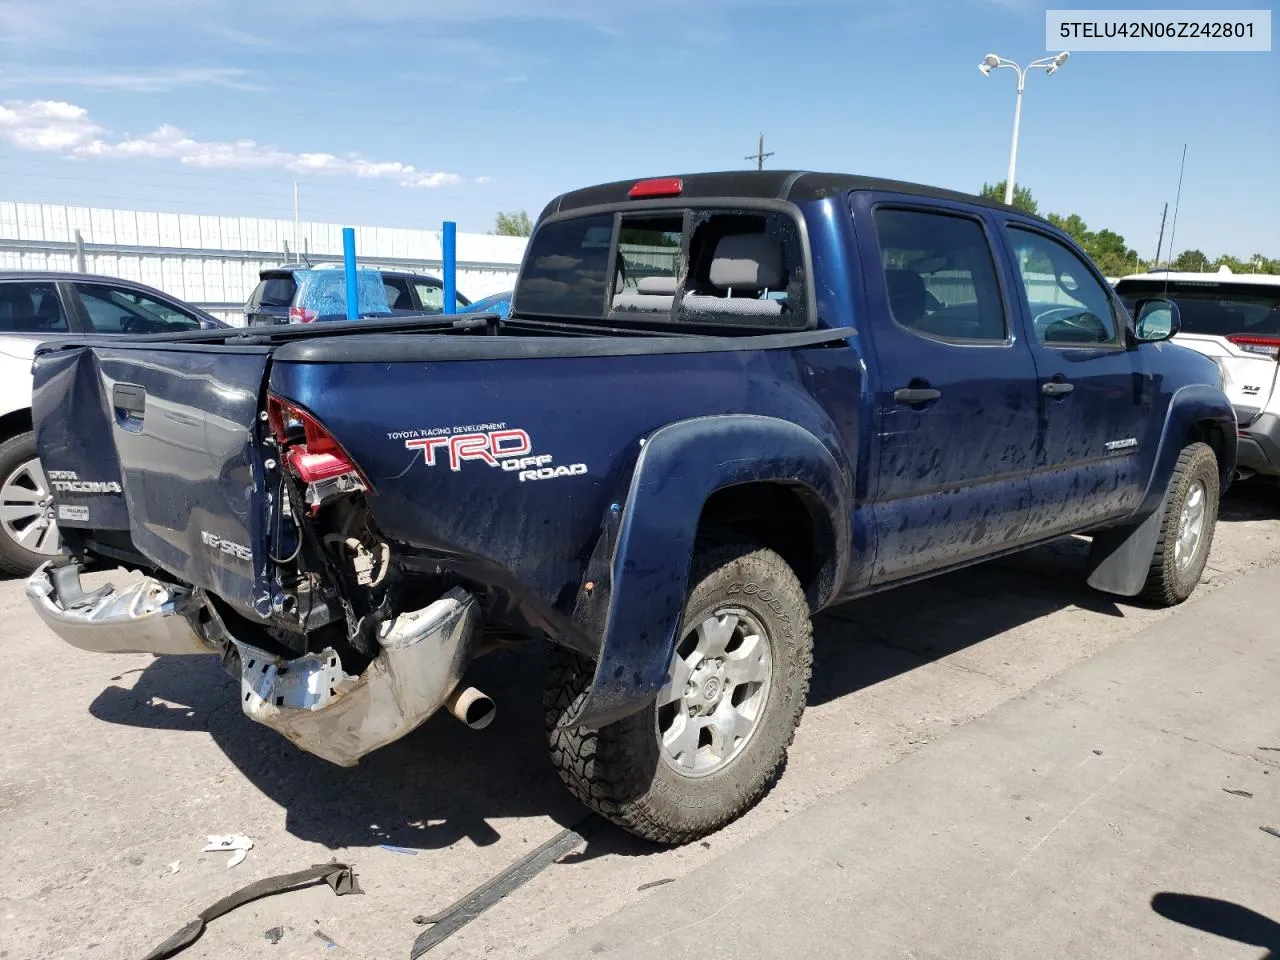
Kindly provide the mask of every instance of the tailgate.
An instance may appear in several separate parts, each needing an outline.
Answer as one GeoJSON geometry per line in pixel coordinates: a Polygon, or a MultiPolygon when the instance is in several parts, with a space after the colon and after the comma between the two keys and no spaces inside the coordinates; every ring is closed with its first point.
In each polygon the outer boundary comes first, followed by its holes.
{"type": "Polygon", "coordinates": [[[73,540],[77,534],[116,543],[126,532],[137,551],[181,580],[206,588],[238,606],[253,607],[256,566],[265,568],[261,508],[262,449],[257,437],[269,348],[204,344],[123,346],[78,346],[39,355],[34,367],[33,414],[39,453],[53,488],[58,523],[73,540]]]}

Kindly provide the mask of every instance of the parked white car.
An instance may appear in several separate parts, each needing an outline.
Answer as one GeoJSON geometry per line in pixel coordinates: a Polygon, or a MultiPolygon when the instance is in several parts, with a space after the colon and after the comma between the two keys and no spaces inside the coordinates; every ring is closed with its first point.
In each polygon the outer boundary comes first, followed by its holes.
{"type": "Polygon", "coordinates": [[[1157,271],[1123,277],[1114,286],[1127,307],[1143,297],[1162,297],[1178,303],[1182,326],[1173,341],[1214,359],[1223,373],[1224,389],[1236,411],[1239,438],[1237,467],[1241,476],[1280,476],[1280,386],[1277,382],[1280,365],[1280,275],[1235,274],[1224,268],[1216,273],[1157,271]]]}
{"type": "Polygon", "coordinates": [[[31,417],[32,361],[37,345],[74,334],[140,335],[185,329],[224,328],[226,324],[192,306],[145,285],[115,278],[75,273],[0,271],[0,573],[27,575],[60,550],[60,538],[53,513],[51,489],[37,457],[31,417]]]}

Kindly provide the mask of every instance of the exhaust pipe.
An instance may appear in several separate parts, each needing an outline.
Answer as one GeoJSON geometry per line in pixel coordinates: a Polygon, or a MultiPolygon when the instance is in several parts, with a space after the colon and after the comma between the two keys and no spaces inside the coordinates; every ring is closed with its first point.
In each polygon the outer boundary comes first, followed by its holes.
{"type": "Polygon", "coordinates": [[[472,729],[481,730],[490,725],[496,714],[496,705],[490,697],[474,687],[457,690],[443,704],[453,716],[472,729]]]}

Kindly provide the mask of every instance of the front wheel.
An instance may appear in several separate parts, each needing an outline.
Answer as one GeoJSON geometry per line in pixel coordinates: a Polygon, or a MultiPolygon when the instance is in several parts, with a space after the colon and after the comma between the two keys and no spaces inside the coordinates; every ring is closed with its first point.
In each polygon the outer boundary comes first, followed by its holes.
{"type": "Polygon", "coordinates": [[[590,687],[595,664],[567,650],[555,648],[544,705],[552,760],[565,784],[582,803],[633,833],[658,843],[683,844],[712,833],[739,817],[757,802],[780,771],[806,703],[812,658],[812,631],[807,602],[796,576],[779,555],[770,550],[738,544],[717,546],[695,556],[688,597],[667,684],[648,708],[599,730],[558,726],[590,687]]]}
{"type": "Polygon", "coordinates": [[[34,434],[27,431],[0,444],[0,572],[20,576],[29,575],[41,564],[60,554],[61,544],[59,532],[54,518],[52,490],[38,459],[34,434]]]}
{"type": "Polygon", "coordinates": [[[1147,578],[1141,594],[1142,598],[1161,607],[1175,606],[1189,598],[1202,576],[1210,551],[1215,530],[1220,496],[1219,466],[1212,448],[1200,441],[1189,445],[1181,451],[1173,473],[1168,499],[1147,578]]]}

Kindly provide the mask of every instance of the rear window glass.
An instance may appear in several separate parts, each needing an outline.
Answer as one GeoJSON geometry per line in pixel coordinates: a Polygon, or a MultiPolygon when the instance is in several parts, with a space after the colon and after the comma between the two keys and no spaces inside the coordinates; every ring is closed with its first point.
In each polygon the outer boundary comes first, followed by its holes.
{"type": "Polygon", "coordinates": [[[1115,288],[1131,314],[1138,299],[1161,298],[1172,300],[1178,305],[1181,318],[1181,330],[1185,333],[1218,336],[1245,334],[1280,336],[1280,286],[1265,287],[1248,284],[1195,284],[1183,282],[1166,284],[1162,281],[1120,281],[1115,288]]]}
{"type": "Polygon", "coordinates": [[[587,319],[748,327],[803,327],[807,321],[807,302],[801,238],[796,220],[784,213],[697,208],[664,212],[630,212],[587,216],[543,224],[534,234],[513,305],[514,313],[587,319]]]}
{"type": "Polygon", "coordinates": [[[611,214],[546,223],[535,232],[516,294],[516,308],[520,313],[530,315],[550,315],[583,318],[598,318],[603,314],[606,292],[606,275],[611,249],[614,218],[611,214]]]}
{"type": "Polygon", "coordinates": [[[292,277],[280,277],[262,280],[251,299],[255,303],[262,306],[283,307],[290,307],[296,289],[296,285],[292,277]]]}
{"type": "MultiPolygon", "coordinates": [[[[345,271],[337,269],[321,269],[297,272],[298,289],[295,308],[309,312],[320,318],[346,318],[346,286],[345,271]]],[[[360,316],[385,315],[391,312],[387,297],[387,290],[380,272],[371,270],[357,270],[357,308],[360,316]]]]}

